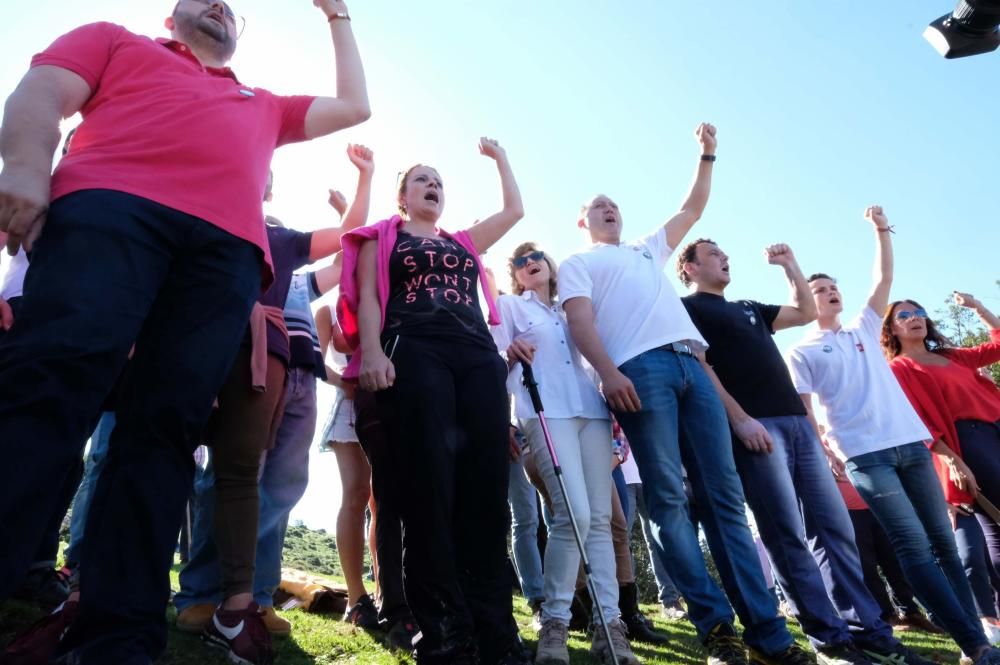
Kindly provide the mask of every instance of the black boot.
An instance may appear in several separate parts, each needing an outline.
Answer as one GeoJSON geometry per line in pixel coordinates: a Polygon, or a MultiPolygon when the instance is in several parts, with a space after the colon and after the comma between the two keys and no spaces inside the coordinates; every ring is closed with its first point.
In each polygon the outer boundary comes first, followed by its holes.
{"type": "Polygon", "coordinates": [[[627,626],[629,640],[658,645],[669,643],[669,639],[667,635],[655,629],[652,624],[642,613],[638,605],[638,591],[635,583],[619,586],[619,607],[622,615],[621,620],[627,626]]]}

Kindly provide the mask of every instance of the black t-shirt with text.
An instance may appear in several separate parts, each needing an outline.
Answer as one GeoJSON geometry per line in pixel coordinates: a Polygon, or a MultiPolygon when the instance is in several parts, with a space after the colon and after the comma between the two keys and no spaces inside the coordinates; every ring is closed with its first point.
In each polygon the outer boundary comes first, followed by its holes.
{"type": "Polygon", "coordinates": [[[727,391],[752,418],[806,415],[805,408],[794,387],[784,360],[773,339],[773,324],[781,307],[748,300],[728,302],[724,297],[705,293],[695,293],[681,299],[693,322],[708,343],[707,359],[727,391]]]}
{"type": "Polygon", "coordinates": [[[390,293],[383,332],[410,336],[427,337],[476,345],[495,351],[496,347],[489,332],[479,303],[478,292],[478,268],[474,256],[458,243],[445,237],[429,238],[416,236],[400,230],[389,263],[390,293]]]}

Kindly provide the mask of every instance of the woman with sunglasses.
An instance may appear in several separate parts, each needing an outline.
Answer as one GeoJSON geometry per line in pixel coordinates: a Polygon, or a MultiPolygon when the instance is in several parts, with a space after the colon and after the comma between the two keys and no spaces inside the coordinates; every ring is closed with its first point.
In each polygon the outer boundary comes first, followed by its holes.
{"type": "MultiPolygon", "coordinates": [[[[423,636],[415,647],[420,665],[442,663],[520,664],[527,662],[518,638],[506,568],[509,409],[504,382],[507,373],[485,321],[477,292],[482,289],[492,323],[497,321],[495,302],[486,289],[486,276],[479,257],[523,217],[521,197],[506,153],[493,139],[482,138],[479,153],[495,161],[502,185],[503,209],[464,231],[452,234],[437,227],[446,199],[441,177],[434,168],[419,163],[401,175],[396,196],[400,214],[344,237],[344,267],[337,313],[347,343],[354,351],[343,378],[357,381],[360,389],[374,393],[378,414],[389,442],[386,462],[402,517],[405,595],[423,636]]],[[[374,460],[373,475],[378,475],[380,460],[374,460]]]]}
{"type": "MultiPolygon", "coordinates": [[[[572,603],[580,560],[571,520],[557,481],[538,417],[523,382],[522,363],[532,363],[552,440],[562,469],[567,493],[592,568],[595,585],[620,663],[639,663],[632,654],[619,608],[618,587],[611,530],[612,478],[609,470],[613,454],[611,423],[608,407],[594,383],[583,370],[580,356],[569,333],[564,316],[556,303],[556,263],[531,242],[518,245],[508,263],[513,294],[499,297],[500,324],[492,329],[498,348],[505,349],[509,368],[507,387],[515,399],[515,411],[550,499],[552,513],[544,562],[544,602],[541,609],[541,625],[535,663],[569,663],[567,642],[572,603]]],[[[595,628],[591,652],[602,658],[609,653],[604,632],[595,628]]],[[[595,603],[595,623],[600,621],[595,603]]]]}
{"type": "Polygon", "coordinates": [[[955,292],[955,301],[961,306],[973,310],[989,328],[991,341],[972,348],[956,348],[938,330],[924,308],[913,300],[897,301],[886,310],[882,325],[881,346],[903,390],[931,433],[935,467],[947,500],[955,514],[954,526],[961,556],[987,633],[999,640],[996,603],[983,556],[983,533],[988,543],[992,567],[1000,572],[1000,525],[981,505],[1000,505],[1000,391],[994,383],[980,374],[978,369],[1000,361],[1000,319],[969,294],[955,292]]]}

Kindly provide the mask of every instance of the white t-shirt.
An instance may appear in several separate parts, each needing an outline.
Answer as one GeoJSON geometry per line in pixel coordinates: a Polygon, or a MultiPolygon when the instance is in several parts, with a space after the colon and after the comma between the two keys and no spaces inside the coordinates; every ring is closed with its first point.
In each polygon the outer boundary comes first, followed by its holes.
{"type": "Polygon", "coordinates": [[[596,328],[610,358],[618,366],[646,351],[674,342],[690,341],[707,349],[707,344],[692,322],[678,295],[663,270],[674,249],[667,244],[665,228],[661,227],[652,234],[636,242],[617,245],[596,243],[587,250],[569,257],[558,269],[558,286],[560,301],[564,304],[574,297],[588,297],[594,306],[596,328]]]}
{"type": "Polygon", "coordinates": [[[826,413],[827,426],[826,437],[835,453],[843,460],[867,453],[930,439],[930,434],[904,394],[882,353],[879,343],[881,318],[867,305],[857,318],[837,331],[812,330],[788,352],[787,361],[795,388],[799,394],[815,393],[826,413]]]}
{"type": "Polygon", "coordinates": [[[12,257],[7,257],[8,261],[3,262],[7,264],[4,277],[0,286],[0,298],[7,300],[18,297],[23,296],[23,285],[26,272],[29,264],[27,256],[23,249],[19,249],[17,253],[12,257]]]}
{"type": "MultiPolygon", "coordinates": [[[[541,302],[532,290],[520,295],[503,295],[497,301],[501,323],[490,328],[498,349],[505,351],[514,339],[523,339],[536,348],[532,368],[546,416],[550,418],[568,418],[579,417],[610,420],[609,409],[590,376],[582,369],[581,358],[569,334],[565,320],[557,306],[551,307],[541,302]]],[[[521,363],[516,363],[508,374],[507,391],[515,397],[515,414],[519,420],[537,418],[527,390],[522,383],[523,373],[521,363]]]]}

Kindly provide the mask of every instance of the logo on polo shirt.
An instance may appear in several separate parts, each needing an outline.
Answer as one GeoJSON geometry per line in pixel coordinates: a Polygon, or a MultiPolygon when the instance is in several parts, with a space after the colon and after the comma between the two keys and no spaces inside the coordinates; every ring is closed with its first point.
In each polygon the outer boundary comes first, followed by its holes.
{"type": "MultiPolygon", "coordinates": [[[[652,256],[648,249],[642,251],[643,256],[648,259],[652,261],[652,256]]],[[[638,252],[642,248],[638,247],[633,247],[633,250],[638,252]]]]}
{"type": "Polygon", "coordinates": [[[833,348],[829,345],[823,345],[822,349],[824,353],[831,353],[833,352],[833,348]]]}

